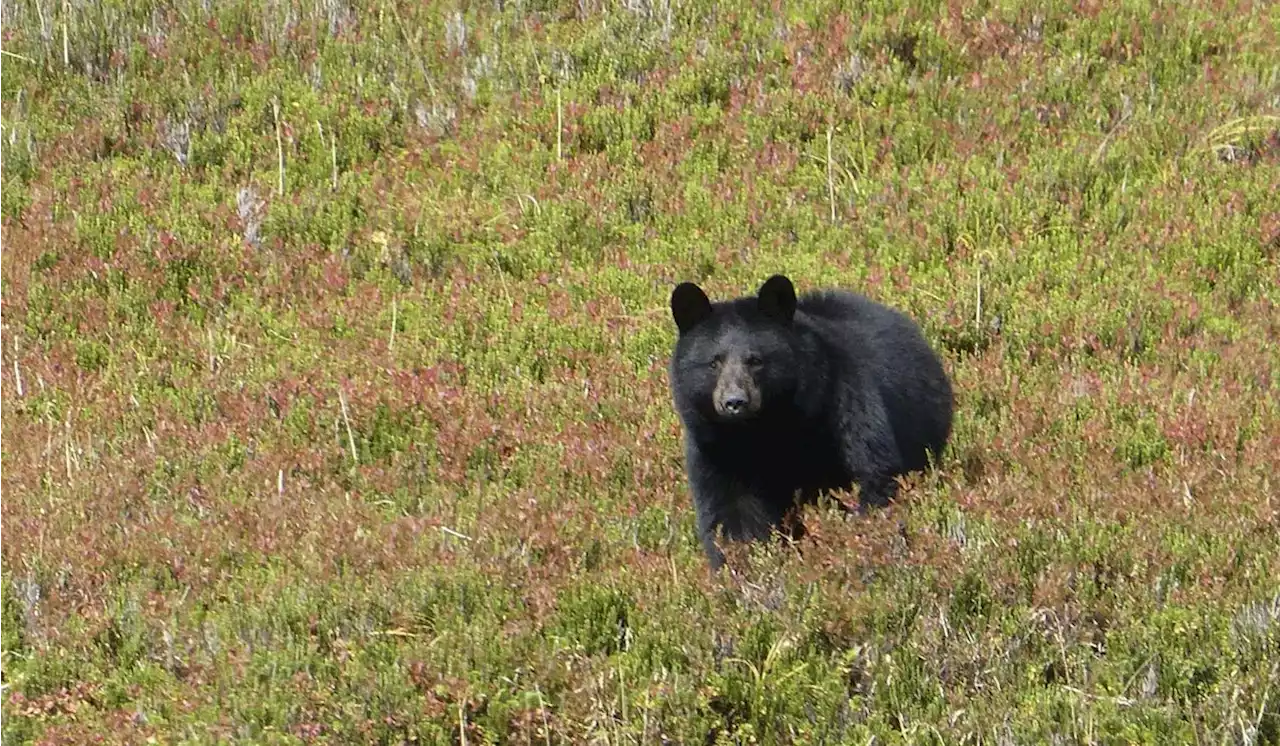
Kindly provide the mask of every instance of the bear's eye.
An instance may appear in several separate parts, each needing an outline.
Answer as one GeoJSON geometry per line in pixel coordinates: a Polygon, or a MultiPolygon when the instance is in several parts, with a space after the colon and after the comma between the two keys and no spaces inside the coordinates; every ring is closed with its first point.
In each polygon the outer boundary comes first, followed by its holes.
{"type": "Polygon", "coordinates": [[[747,356],[746,362],[748,366],[753,368],[757,368],[761,366],[763,362],[760,356],[754,354],[747,356]]]}
{"type": "Polygon", "coordinates": [[[717,371],[721,368],[722,364],[721,358],[717,357],[711,360],[709,364],[713,371],[717,371]]]}

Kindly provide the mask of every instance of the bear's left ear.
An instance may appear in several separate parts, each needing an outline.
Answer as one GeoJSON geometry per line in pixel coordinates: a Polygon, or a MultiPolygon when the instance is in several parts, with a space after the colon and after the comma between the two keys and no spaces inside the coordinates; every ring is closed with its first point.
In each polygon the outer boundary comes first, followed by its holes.
{"type": "Polygon", "coordinates": [[[670,305],[674,320],[680,333],[685,333],[712,314],[712,307],[709,299],[703,290],[692,282],[682,282],[674,288],[670,300],[670,305]]]}
{"type": "Polygon", "coordinates": [[[765,315],[788,324],[792,320],[796,309],[797,301],[795,291],[792,283],[786,276],[778,274],[771,277],[765,281],[758,292],[758,303],[760,309],[765,315]]]}

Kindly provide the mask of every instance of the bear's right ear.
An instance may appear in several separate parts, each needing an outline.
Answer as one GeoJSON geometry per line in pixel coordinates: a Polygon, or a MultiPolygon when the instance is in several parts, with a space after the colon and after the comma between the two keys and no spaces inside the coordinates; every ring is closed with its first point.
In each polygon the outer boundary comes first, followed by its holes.
{"type": "Polygon", "coordinates": [[[712,308],[710,301],[702,289],[692,282],[684,282],[676,286],[671,295],[670,304],[674,320],[680,332],[685,333],[689,331],[711,314],[712,308]]]}

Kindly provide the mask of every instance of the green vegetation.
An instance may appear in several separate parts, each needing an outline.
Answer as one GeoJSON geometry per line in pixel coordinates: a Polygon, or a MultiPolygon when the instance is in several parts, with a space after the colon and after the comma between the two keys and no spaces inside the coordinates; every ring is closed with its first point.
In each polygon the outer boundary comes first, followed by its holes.
{"type": "Polygon", "coordinates": [[[487,2],[3,1],[3,566],[3,743],[1121,743],[1280,744],[1280,73],[1280,5],[1262,2],[881,2],[717,3],[710,0],[500,0],[487,2]],[[696,279],[715,297],[748,291],[776,271],[806,288],[841,284],[908,310],[944,352],[960,403],[953,445],[937,473],[912,479],[895,507],[857,521],[812,509],[800,548],[739,547],[733,574],[710,577],[696,539],[664,368],[675,333],[665,304],[675,281],[696,279]]]}

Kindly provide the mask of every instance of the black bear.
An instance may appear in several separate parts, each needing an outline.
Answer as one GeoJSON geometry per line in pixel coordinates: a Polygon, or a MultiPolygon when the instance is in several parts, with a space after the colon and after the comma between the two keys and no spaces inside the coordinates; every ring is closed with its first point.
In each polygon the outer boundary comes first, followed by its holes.
{"type": "Polygon", "coordinates": [[[726,559],[714,541],[718,528],[730,540],[761,539],[789,524],[794,537],[804,528],[788,520],[793,506],[814,500],[822,490],[860,488],[860,509],[887,504],[897,491],[896,475],[925,468],[945,447],[952,425],[953,393],[942,364],[915,322],[902,313],[859,295],[839,290],[809,292],[798,299],[791,280],[778,274],[763,283],[756,296],[712,303],[701,288],[687,281],[676,286],[669,303],[679,333],[669,369],[674,403],[683,424],[687,475],[697,516],[698,531],[712,569],[718,570],[726,559]]]}

